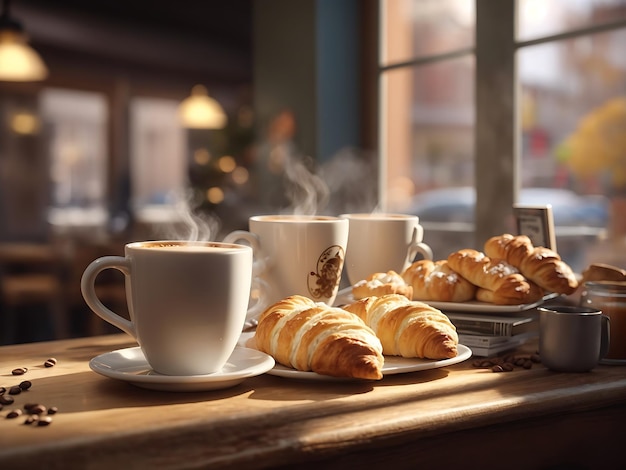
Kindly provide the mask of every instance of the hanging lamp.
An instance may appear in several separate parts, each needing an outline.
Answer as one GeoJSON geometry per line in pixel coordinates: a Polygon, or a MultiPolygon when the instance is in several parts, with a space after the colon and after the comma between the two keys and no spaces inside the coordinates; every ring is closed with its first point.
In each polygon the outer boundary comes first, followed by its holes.
{"type": "Polygon", "coordinates": [[[227,117],[221,105],[214,99],[208,96],[207,89],[202,85],[195,85],[192,89],[190,96],[181,102],[179,106],[179,116],[184,127],[198,129],[220,129],[225,127],[227,122],[227,117]]]}
{"type": "Polygon", "coordinates": [[[23,27],[20,22],[10,17],[10,0],[2,0],[2,11],[0,14],[0,80],[5,81],[15,81],[19,82],[38,81],[45,79],[48,75],[48,71],[46,66],[37,52],[29,46],[23,27]]]}

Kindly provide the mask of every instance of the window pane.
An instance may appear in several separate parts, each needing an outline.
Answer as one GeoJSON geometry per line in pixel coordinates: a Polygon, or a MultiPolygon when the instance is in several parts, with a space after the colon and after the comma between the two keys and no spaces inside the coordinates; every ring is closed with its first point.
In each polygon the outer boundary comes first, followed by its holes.
{"type": "Polygon", "coordinates": [[[49,144],[51,163],[52,197],[50,218],[53,225],[68,226],[103,226],[107,219],[106,189],[107,171],[106,161],[107,153],[106,133],[108,121],[108,110],[105,97],[98,93],[48,88],[42,91],[41,105],[44,122],[49,134],[49,144]]]}
{"type": "Polygon", "coordinates": [[[386,118],[383,127],[383,151],[385,164],[386,182],[385,198],[389,210],[411,212],[419,215],[425,228],[425,240],[432,246],[436,257],[445,258],[454,247],[471,246],[473,238],[473,192],[471,188],[442,192],[440,188],[473,187],[474,107],[474,59],[469,57],[423,66],[390,70],[383,74],[383,114],[386,118]]]}
{"type": "Polygon", "coordinates": [[[626,19],[626,0],[518,0],[518,40],[529,40],[561,33],[575,29],[604,24],[626,19]]]}
{"type": "Polygon", "coordinates": [[[519,75],[521,86],[521,120],[523,185],[531,203],[553,203],[559,252],[579,273],[590,262],[619,263],[614,247],[605,253],[598,251],[598,237],[606,235],[605,228],[612,229],[609,213],[609,199],[616,193],[626,193],[626,95],[624,87],[626,80],[626,56],[620,50],[626,39],[626,28],[607,33],[590,35],[574,39],[525,48],[519,51],[519,75]],[[527,188],[551,188],[540,191],[527,188]]]}
{"type": "Polygon", "coordinates": [[[186,146],[185,134],[177,114],[178,102],[173,100],[150,98],[132,98],[130,105],[130,160],[132,194],[131,199],[138,229],[141,233],[146,232],[145,236],[170,236],[178,235],[172,224],[178,223],[187,209],[181,206],[186,197],[184,193],[188,179],[187,175],[186,146]]]}
{"type": "Polygon", "coordinates": [[[406,61],[416,57],[444,53],[473,46],[474,42],[474,31],[475,17],[474,2],[469,0],[382,0],[381,7],[383,22],[382,60],[383,64],[406,61]]]}

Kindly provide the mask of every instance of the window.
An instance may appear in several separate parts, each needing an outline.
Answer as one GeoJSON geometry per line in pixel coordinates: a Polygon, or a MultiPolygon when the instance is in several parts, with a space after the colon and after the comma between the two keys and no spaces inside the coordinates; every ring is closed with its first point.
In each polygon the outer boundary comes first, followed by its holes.
{"type": "Polygon", "coordinates": [[[52,88],[45,88],[41,94],[41,109],[50,157],[50,175],[52,183],[50,207],[50,222],[56,227],[81,226],[100,227],[106,223],[107,219],[106,189],[107,173],[106,159],[108,151],[107,144],[108,109],[105,97],[98,93],[52,88]]]}
{"type": "Polygon", "coordinates": [[[381,196],[385,209],[417,213],[425,228],[425,239],[438,259],[461,247],[479,247],[491,235],[513,230],[511,207],[514,202],[553,205],[558,251],[579,273],[593,255],[594,246],[614,227],[610,219],[610,195],[626,189],[626,130],[626,56],[620,51],[626,37],[626,0],[526,0],[478,1],[381,0],[381,55],[379,63],[381,90],[381,196]],[[605,126],[598,137],[581,136],[586,125],[594,129],[605,126]],[[615,142],[608,151],[605,145],[607,132],[615,136],[615,142]],[[622,180],[624,184],[617,190],[613,180],[622,180]]]}

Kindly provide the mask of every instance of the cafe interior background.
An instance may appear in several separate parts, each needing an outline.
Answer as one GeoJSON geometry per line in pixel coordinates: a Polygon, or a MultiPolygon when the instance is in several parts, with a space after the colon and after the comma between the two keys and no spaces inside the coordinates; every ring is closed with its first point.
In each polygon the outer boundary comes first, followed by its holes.
{"type": "MultiPolygon", "coordinates": [[[[593,260],[626,268],[626,8],[626,0],[254,0],[158,2],[90,0],[4,0],[0,30],[0,345],[113,332],[110,327],[88,310],[80,294],[80,276],[89,262],[102,255],[121,255],[126,241],[166,238],[218,240],[233,229],[246,229],[248,216],[264,213],[332,214],[383,211],[418,214],[437,260],[462,247],[479,247],[488,236],[513,231],[512,204],[552,204],[559,254],[579,273],[593,260]],[[40,57],[33,76],[15,77],[17,66],[4,67],[5,48],[18,37],[40,57]],[[187,115],[191,95],[210,105],[209,116],[187,115]]],[[[98,278],[98,291],[105,304],[127,315],[122,274],[110,270],[98,278]]]]}

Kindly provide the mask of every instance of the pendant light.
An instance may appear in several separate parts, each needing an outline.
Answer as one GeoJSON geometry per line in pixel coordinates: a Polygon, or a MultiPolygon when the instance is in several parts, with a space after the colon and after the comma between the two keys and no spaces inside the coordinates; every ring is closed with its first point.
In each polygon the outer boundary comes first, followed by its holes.
{"type": "Polygon", "coordinates": [[[20,82],[31,81],[39,81],[45,79],[48,74],[47,68],[37,52],[28,45],[26,36],[22,25],[16,20],[10,17],[9,7],[10,5],[10,0],[2,0],[2,11],[0,15],[0,80],[5,81],[16,81],[20,82]]]}
{"type": "Polygon", "coordinates": [[[214,99],[208,96],[207,89],[202,85],[195,85],[192,89],[190,96],[181,102],[179,109],[179,116],[184,127],[198,129],[220,129],[225,127],[227,122],[227,117],[221,105],[214,99]]]}

